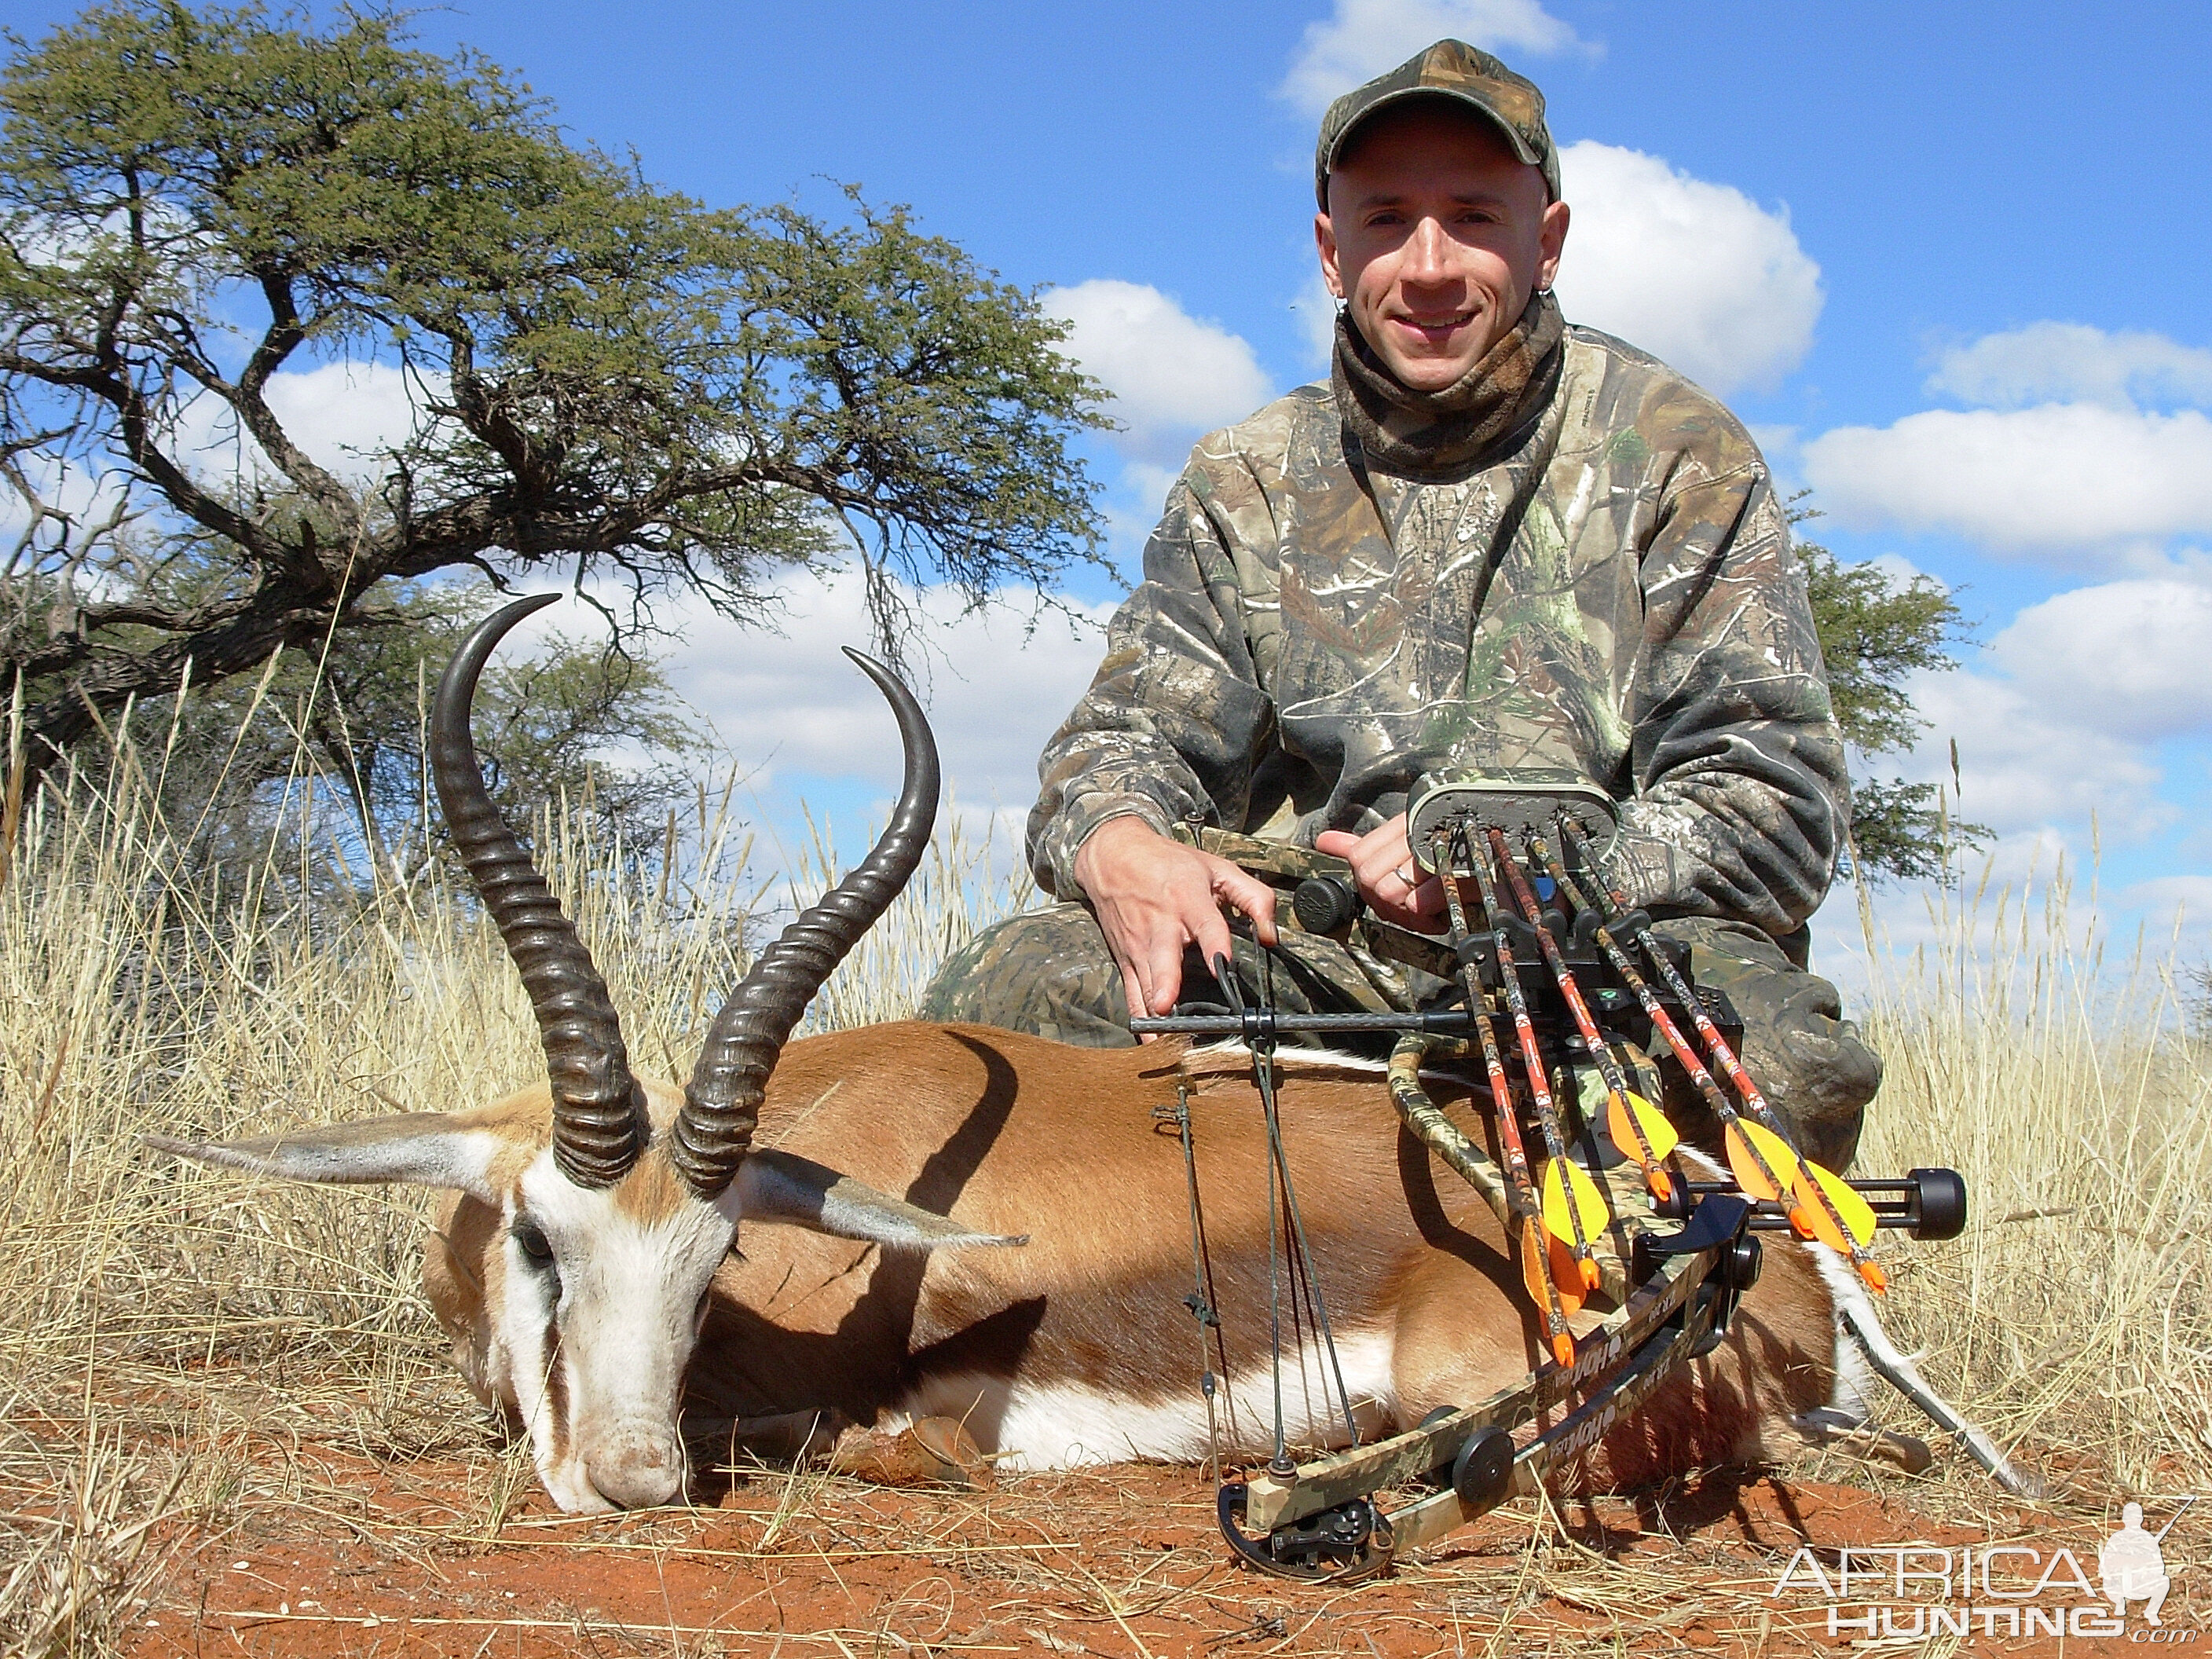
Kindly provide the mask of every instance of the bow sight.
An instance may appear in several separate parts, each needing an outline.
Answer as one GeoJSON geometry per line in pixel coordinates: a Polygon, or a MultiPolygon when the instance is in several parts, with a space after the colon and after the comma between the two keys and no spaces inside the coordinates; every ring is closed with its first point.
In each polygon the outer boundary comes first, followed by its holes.
{"type": "MultiPolygon", "coordinates": [[[[1370,1445],[1297,1463],[1287,1453],[1278,1407],[1275,1458],[1260,1473],[1218,1489],[1222,1533],[1242,1559],[1267,1571],[1304,1579],[1358,1576],[1525,1492],[1591,1448],[1679,1367],[1718,1344],[1760,1267],[1759,1233],[1787,1230],[1838,1251],[1878,1291],[1887,1279],[1867,1249],[1879,1228],[1906,1228],[1924,1240],[1955,1237],[1966,1223],[1966,1188],[1951,1170],[1917,1169],[1902,1180],[1846,1180],[1805,1158],[1739,1059],[1743,1025],[1722,988],[1695,982],[1691,954],[1604,883],[1600,851],[1616,829],[1613,801],[1571,778],[1432,780],[1409,804],[1409,842],[1419,869],[1441,879],[1449,927],[1440,938],[1410,933],[1367,912],[1342,860],[1206,830],[1182,833],[1275,884],[1280,927],[1329,939],[1437,989],[1419,1006],[1337,1013],[1285,1012],[1243,995],[1224,963],[1216,964],[1228,1011],[1133,1020],[1135,1031],[1240,1037],[1251,1049],[1262,1103],[1293,1286],[1302,1277],[1316,1329],[1328,1331],[1274,1124],[1273,1054],[1282,1036],[1392,1036],[1387,1091],[1405,1126],[1480,1194],[1512,1238],[1552,1358],[1520,1383],[1370,1445]],[[1426,1095],[1421,1070],[1454,1054],[1478,1066],[1487,1082],[1486,1134],[1468,1134],[1426,1095]],[[1711,1113],[1730,1182],[1705,1159],[1686,1160],[1662,1103],[1670,1062],[1676,1088],[1711,1113]],[[1386,1488],[1413,1493],[1386,1515],[1372,1495],[1386,1488]]],[[[1279,1401],[1282,1358],[1279,1310],[1274,1356],[1279,1401]]]]}

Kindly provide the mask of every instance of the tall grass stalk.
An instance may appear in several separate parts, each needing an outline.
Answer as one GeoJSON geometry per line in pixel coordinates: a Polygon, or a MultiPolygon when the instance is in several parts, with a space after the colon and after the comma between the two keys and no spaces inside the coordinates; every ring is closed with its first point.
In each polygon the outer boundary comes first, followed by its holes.
{"type": "Polygon", "coordinates": [[[2078,908],[2063,866],[2046,883],[1992,891],[1989,881],[1937,890],[1929,905],[1930,939],[1906,953],[1882,948],[1868,927],[1875,974],[1867,1026],[1888,1068],[1859,1161],[1869,1173],[1947,1163],[1965,1173],[1972,1200],[1970,1227],[1956,1243],[1897,1248],[1905,1266],[1888,1313],[1896,1333],[1927,1347],[1930,1372],[1980,1413],[2000,1438],[2025,1441],[2089,1492],[2199,1490],[2212,1474],[2212,1057],[2177,995],[2172,957],[2139,939],[2123,953],[2103,936],[2094,897],[2078,908]]]}

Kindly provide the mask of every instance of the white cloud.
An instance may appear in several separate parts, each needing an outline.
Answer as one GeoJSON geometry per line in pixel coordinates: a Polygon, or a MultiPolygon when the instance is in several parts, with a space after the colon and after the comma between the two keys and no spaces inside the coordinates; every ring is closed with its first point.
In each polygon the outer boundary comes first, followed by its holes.
{"type": "Polygon", "coordinates": [[[282,373],[271,378],[265,395],[272,413],[315,461],[333,471],[357,474],[375,467],[382,452],[405,444],[418,421],[415,400],[420,392],[397,366],[377,362],[349,364],[337,362],[300,373],[282,373]]]}
{"type": "Polygon", "coordinates": [[[2081,404],[2052,404],[2020,410],[1923,411],[1884,428],[1850,427],[1832,429],[1802,446],[1802,471],[1825,510],[1853,526],[1893,526],[1908,531],[1952,531],[1994,550],[2047,554],[2077,553],[2134,541],[2212,532],[2212,422],[2193,409],[2165,415],[2081,404]]]}
{"type": "Polygon", "coordinates": [[[1130,459],[1102,497],[1108,556],[1134,581],[1143,549],[1162,516],[1169,492],[1180,477],[1180,466],[1130,459]]]}
{"type": "Polygon", "coordinates": [[[1094,279],[1046,293],[1042,308],[1072,327],[1062,348],[1084,370],[1102,382],[1114,397],[1110,411],[1127,429],[1115,436],[1121,447],[1154,459],[1176,458],[1197,434],[1243,418],[1273,397],[1273,387],[1247,341],[1215,324],[1189,317],[1175,301],[1150,286],[1109,279],[1094,279]]]}
{"type": "MultiPolygon", "coordinates": [[[[2201,695],[2203,641],[2212,621],[2212,586],[2180,574],[2081,586],[2026,609],[1991,640],[1981,659],[1964,672],[1915,675],[1905,689],[1929,728],[1914,753],[1876,761],[1875,772],[1941,785],[1955,816],[1993,829],[1995,842],[1963,857],[1964,886],[1949,894],[1926,884],[1886,884],[1873,890],[1877,951],[1867,955],[1853,887],[1839,885],[1815,919],[1820,970],[1856,991],[1883,977],[1896,984],[1900,963],[1922,946],[1975,957],[1985,970],[1996,957],[1987,922],[1961,921],[1960,909],[1977,890],[2010,890],[2013,917],[2027,895],[2035,913],[2062,866],[2079,874],[2093,866],[2097,847],[2143,853],[2171,843],[2183,813],[2160,795],[2165,781],[2155,744],[2202,726],[2212,714],[2201,695]],[[1956,742],[1960,777],[1954,783],[1949,751],[1956,742]]],[[[2193,939],[2212,918],[2212,879],[2160,876],[2099,893],[2094,910],[2083,904],[2065,930],[2078,941],[2090,927],[2130,934],[2140,921],[2158,939],[2172,929],[2177,904],[2185,901],[2193,939]]]]}
{"type": "Polygon", "coordinates": [[[1959,860],[1960,883],[1948,890],[1933,882],[1882,883],[1863,892],[1853,883],[1838,882],[1813,918],[1812,967],[1844,990],[1846,1013],[1863,1019],[1874,1003],[1912,1003],[1933,992],[1940,998],[1955,994],[1963,966],[1976,996],[2029,991],[2037,945],[2048,945],[2045,960],[2063,948],[2080,963],[2091,936],[2109,930],[2112,907],[2069,906],[2063,898],[2083,862],[2064,836],[2045,829],[2001,836],[1959,860]],[[2033,943],[2025,963],[2019,943],[2024,927],[2033,943]],[[1862,920],[1863,896],[1871,916],[1862,920]]]}
{"type": "Polygon", "coordinates": [[[1326,374],[1333,358],[1338,304],[1317,267],[1312,270],[1306,287],[1291,303],[1310,366],[1326,374]]]}
{"type": "Polygon", "coordinates": [[[1904,689],[1929,728],[1913,753],[1876,760],[1874,770],[1942,786],[1956,814],[1996,831],[1999,879],[2022,878],[2028,852],[2061,845],[2086,846],[2093,818],[2107,844],[2143,846],[2172,832],[2179,811],[2160,797],[2164,777],[2154,744],[2205,727],[2212,714],[2202,692],[2203,641],[2212,629],[2212,584],[2174,574],[2094,585],[2063,592],[2021,611],[1966,671],[1913,675],[1904,689]],[[1951,775],[1951,744],[1957,744],[1959,777],[1951,775]]]}
{"type": "MultiPolygon", "coordinates": [[[[2195,949],[2184,945],[2179,955],[2203,954],[2206,923],[2212,919],[2212,876],[2182,874],[2148,879],[2129,884],[2114,896],[2118,906],[2142,912],[2154,927],[2163,921],[2166,932],[2181,934],[2195,949]]],[[[2154,933],[2148,942],[2154,947],[2166,943],[2154,933]]]]}
{"type": "Polygon", "coordinates": [[[1770,387],[1805,358],[1824,303],[1820,267],[1798,244],[1784,210],[1765,210],[1734,187],[1693,178],[1654,155],[1586,140],[1562,151],[1563,194],[1574,212],[1557,287],[1569,319],[1611,332],[1653,354],[1716,392],[1770,387]]]}
{"type": "Polygon", "coordinates": [[[1550,55],[1584,46],[1571,26],[1547,12],[1538,0],[1336,0],[1331,16],[1309,26],[1279,94],[1307,112],[1318,114],[1338,95],[1396,65],[1440,39],[1455,38],[1491,52],[1550,55]]]}
{"type": "MultiPolygon", "coordinates": [[[[380,452],[405,443],[416,423],[416,399],[444,395],[443,380],[413,386],[397,367],[376,362],[333,362],[307,370],[281,372],[271,377],[264,396],[282,427],[312,459],[337,475],[358,484],[380,473],[380,452]]],[[[161,441],[188,471],[207,479],[274,475],[274,470],[254,441],[244,436],[225,404],[203,392],[182,406],[161,441]]],[[[50,503],[71,514],[80,525],[101,513],[114,495],[118,474],[47,467],[28,461],[29,474],[50,503]]],[[[0,494],[0,537],[17,534],[27,520],[19,498],[12,491],[0,494]]]]}
{"type": "Polygon", "coordinates": [[[1926,385],[1930,392],[1984,406],[2009,409],[2051,401],[2081,401],[2126,408],[2142,401],[2212,404],[2212,350],[2185,346],[2163,335],[2144,331],[2110,332],[2083,325],[2044,320],[2012,331],[1993,333],[1942,351],[1926,385]]]}
{"type": "Polygon", "coordinates": [[[1936,782],[1951,790],[1949,744],[1958,744],[1960,781],[1952,803],[1958,814],[2008,836],[2052,828],[2085,828],[2094,812],[2116,841],[2131,841],[2150,836],[2171,820],[2171,811],[2156,799],[2160,770],[2136,744],[2106,726],[2095,700],[2067,692],[2063,685],[1967,672],[1916,676],[1908,688],[1917,711],[1929,727],[1915,753],[1875,763],[1880,772],[1894,768],[1910,781],[1936,782]]]}
{"type": "MultiPolygon", "coordinates": [[[[307,370],[280,372],[270,378],[264,397],[283,428],[313,460],[339,477],[357,481],[380,475],[382,452],[404,445],[417,427],[420,398],[442,396],[443,385],[416,386],[395,365],[371,362],[326,363],[307,370]]],[[[252,439],[245,436],[226,406],[204,393],[184,408],[177,422],[175,441],[187,465],[204,475],[271,473],[273,469],[252,439]]]]}
{"type": "Polygon", "coordinates": [[[2212,639],[2212,587],[2172,577],[2122,580],[2076,589],[2024,609],[1990,644],[1990,654],[2023,690],[2045,708],[2069,709],[2070,719],[2105,737],[2149,742],[2212,724],[2212,704],[2205,696],[2206,641],[2212,639]]]}
{"type": "MultiPolygon", "coordinates": [[[[823,578],[794,571],[773,585],[783,608],[781,633],[739,626],[694,601],[668,613],[679,637],[665,665],[674,690],[705,717],[760,791],[790,774],[881,781],[886,799],[898,771],[896,736],[878,692],[841,653],[841,645],[866,646],[870,631],[859,581],[850,572],[823,578]]],[[[1026,613],[1003,605],[970,612],[949,589],[909,594],[933,622],[926,684],[918,684],[939,745],[949,798],[1017,830],[1036,795],[1037,754],[1088,684],[1103,653],[1102,625],[1111,607],[1099,607],[1079,623],[1047,614],[1025,637],[1026,613]]]]}

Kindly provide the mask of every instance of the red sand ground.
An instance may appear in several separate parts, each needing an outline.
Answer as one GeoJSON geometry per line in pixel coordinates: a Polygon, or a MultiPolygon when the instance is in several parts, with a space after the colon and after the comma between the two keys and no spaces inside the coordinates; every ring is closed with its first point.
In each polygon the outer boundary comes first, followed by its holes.
{"type": "MultiPolygon", "coordinates": [[[[717,1507],[589,1520],[562,1518],[529,1483],[496,1528],[486,1463],[427,1460],[390,1467],[312,1443],[280,1458],[290,1492],[240,1502],[216,1528],[178,1530],[157,1595],[133,1623],[133,1655],[684,1655],[1066,1654],[1199,1656],[1280,1653],[1668,1656],[1849,1651],[1858,1632],[1830,1639],[1824,1598],[1802,1589],[1771,1596],[1778,1572],[1799,1546],[2021,1543],[2045,1553],[2069,1546],[2094,1576],[2096,1547],[2116,1522],[2087,1508],[2025,1512],[1958,1472],[1941,1485],[1866,1475],[1883,1490],[1747,1472],[1718,1473],[1648,1500],[1568,1504],[1564,1534],[1522,1504],[1362,1585],[1308,1587],[1237,1568],[1213,1531],[1210,1492],[1196,1471],[1138,1466],[1010,1480],[989,1495],[898,1490],[763,1473],[737,1483],[717,1507]]],[[[2128,1638],[2013,1640],[1976,1635],[1884,1645],[1890,1653],[2063,1653],[2081,1658],[2159,1650],[2128,1638]]],[[[2166,1608],[2166,1628],[2212,1649],[2212,1597],[2185,1567],[2166,1608]]],[[[2166,1546],[2170,1567],[2203,1559],[2212,1526],[2179,1528],[2166,1546]]]]}

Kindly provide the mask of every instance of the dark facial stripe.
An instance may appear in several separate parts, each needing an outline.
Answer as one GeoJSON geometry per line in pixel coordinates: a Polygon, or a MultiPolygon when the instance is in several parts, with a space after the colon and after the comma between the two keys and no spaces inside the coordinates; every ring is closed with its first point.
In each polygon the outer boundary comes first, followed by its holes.
{"type": "Polygon", "coordinates": [[[569,1442],[568,1389],[558,1320],[549,1317],[544,1332],[546,1369],[544,1382],[553,1457],[557,1461],[567,1457],[569,1442]]]}

